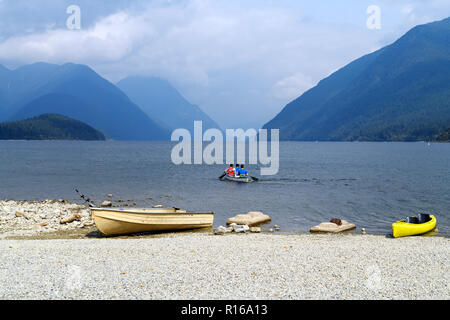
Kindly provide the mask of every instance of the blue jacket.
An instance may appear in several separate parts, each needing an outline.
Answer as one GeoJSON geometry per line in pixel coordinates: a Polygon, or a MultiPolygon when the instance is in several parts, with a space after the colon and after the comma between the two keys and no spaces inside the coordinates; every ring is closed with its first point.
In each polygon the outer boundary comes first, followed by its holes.
{"type": "Polygon", "coordinates": [[[240,175],[247,175],[248,173],[246,170],[241,168],[239,171],[240,175]]]}

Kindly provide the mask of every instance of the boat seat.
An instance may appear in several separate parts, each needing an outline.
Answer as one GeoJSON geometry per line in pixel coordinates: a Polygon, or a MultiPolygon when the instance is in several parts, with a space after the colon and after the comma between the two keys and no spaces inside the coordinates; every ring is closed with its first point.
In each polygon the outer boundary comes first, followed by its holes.
{"type": "Polygon", "coordinates": [[[429,214],[418,214],[418,219],[420,224],[425,223],[431,220],[431,218],[429,214]]]}
{"type": "Polygon", "coordinates": [[[419,224],[419,218],[414,216],[415,217],[407,217],[405,220],[406,223],[415,224],[419,224]]]}

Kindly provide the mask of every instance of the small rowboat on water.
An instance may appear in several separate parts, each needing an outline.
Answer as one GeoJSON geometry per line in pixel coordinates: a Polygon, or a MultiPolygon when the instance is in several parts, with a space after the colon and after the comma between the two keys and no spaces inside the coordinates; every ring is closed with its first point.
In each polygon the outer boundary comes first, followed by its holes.
{"type": "Polygon", "coordinates": [[[226,179],[232,181],[247,183],[255,181],[249,176],[235,176],[226,174],[224,177],[226,179]]]}
{"type": "Polygon", "coordinates": [[[155,231],[173,231],[195,229],[212,227],[214,216],[214,212],[204,213],[197,213],[189,212],[175,208],[128,209],[96,208],[91,208],[92,217],[99,231],[106,235],[113,235],[126,234],[155,231]]]}
{"type": "Polygon", "coordinates": [[[398,221],[392,224],[392,229],[394,238],[407,236],[418,235],[427,233],[435,229],[436,225],[436,220],[435,216],[427,214],[419,214],[416,218],[416,216],[412,217],[408,217],[403,220],[398,221]]]}

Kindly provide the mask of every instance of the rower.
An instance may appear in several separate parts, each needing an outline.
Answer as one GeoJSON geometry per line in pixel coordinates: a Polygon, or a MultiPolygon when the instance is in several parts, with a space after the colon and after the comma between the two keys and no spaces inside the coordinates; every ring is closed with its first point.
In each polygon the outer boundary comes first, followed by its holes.
{"type": "Polygon", "coordinates": [[[235,169],[233,168],[233,164],[230,164],[229,168],[225,170],[226,173],[231,176],[234,176],[235,172],[235,169]]]}
{"type": "Polygon", "coordinates": [[[248,176],[248,172],[244,169],[244,165],[241,165],[239,172],[240,172],[240,176],[248,176]]]}
{"type": "Polygon", "coordinates": [[[239,164],[236,164],[235,170],[235,174],[236,176],[240,176],[240,169],[239,164]]]}

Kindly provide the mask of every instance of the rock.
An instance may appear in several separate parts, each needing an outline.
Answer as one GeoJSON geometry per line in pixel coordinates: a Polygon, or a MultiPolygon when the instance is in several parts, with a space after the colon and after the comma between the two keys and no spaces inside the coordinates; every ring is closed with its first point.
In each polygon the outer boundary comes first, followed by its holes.
{"type": "Polygon", "coordinates": [[[24,217],[24,213],[17,211],[16,210],[15,216],[18,217],[24,217]]]}
{"type": "Polygon", "coordinates": [[[253,226],[267,222],[271,221],[271,218],[267,215],[266,215],[261,212],[255,212],[257,211],[253,212],[249,212],[246,214],[237,215],[234,217],[228,219],[227,221],[227,225],[229,225],[233,223],[235,223],[239,225],[244,225],[253,226]]]}
{"type": "Polygon", "coordinates": [[[81,218],[81,216],[77,214],[73,215],[73,216],[60,220],[60,224],[63,224],[70,223],[76,220],[80,220],[81,218]]]}
{"type": "Polygon", "coordinates": [[[41,214],[38,216],[42,219],[46,219],[47,218],[45,214],[41,214]]]}
{"type": "Polygon", "coordinates": [[[217,235],[222,235],[226,233],[226,228],[222,226],[219,226],[218,228],[214,230],[214,234],[217,235]]]}
{"type": "Polygon", "coordinates": [[[42,223],[40,223],[39,226],[46,226],[49,224],[46,222],[42,223]]]}
{"type": "Polygon", "coordinates": [[[366,232],[365,228],[362,228],[361,231],[362,234],[366,234],[366,232]]]}
{"type": "Polygon", "coordinates": [[[113,194],[109,194],[107,195],[109,198],[113,198],[113,194]]]}
{"type": "Polygon", "coordinates": [[[268,231],[271,233],[275,232],[274,231],[271,227],[268,231]]]}
{"type": "Polygon", "coordinates": [[[261,227],[250,227],[250,230],[248,230],[252,233],[260,233],[261,231],[261,227]]]}
{"type": "Polygon", "coordinates": [[[152,207],[154,208],[163,208],[163,205],[156,205],[154,206],[152,207]]]}
{"type": "Polygon", "coordinates": [[[227,227],[226,229],[226,233],[231,233],[233,230],[233,228],[231,227],[227,227]]]}
{"type": "Polygon", "coordinates": [[[112,202],[110,201],[103,201],[101,205],[101,207],[112,207],[112,202]]]}
{"type": "Polygon", "coordinates": [[[333,218],[329,221],[332,223],[334,223],[338,225],[339,226],[343,225],[342,224],[342,220],[338,218],[333,218]]]}
{"type": "Polygon", "coordinates": [[[94,222],[90,220],[91,221],[85,221],[83,224],[84,227],[88,227],[93,225],[94,223],[94,222]]]}
{"type": "Polygon", "coordinates": [[[313,233],[316,232],[335,233],[338,233],[351,230],[356,228],[356,225],[346,222],[348,221],[342,220],[340,225],[335,224],[337,223],[328,222],[324,222],[320,224],[317,226],[312,227],[309,231],[313,233]]]}
{"type": "Polygon", "coordinates": [[[239,233],[246,233],[244,232],[249,231],[249,226],[247,225],[237,225],[233,227],[234,232],[239,233]]]}
{"type": "Polygon", "coordinates": [[[273,229],[278,230],[280,230],[280,227],[279,226],[275,224],[273,227],[273,229]]]}

